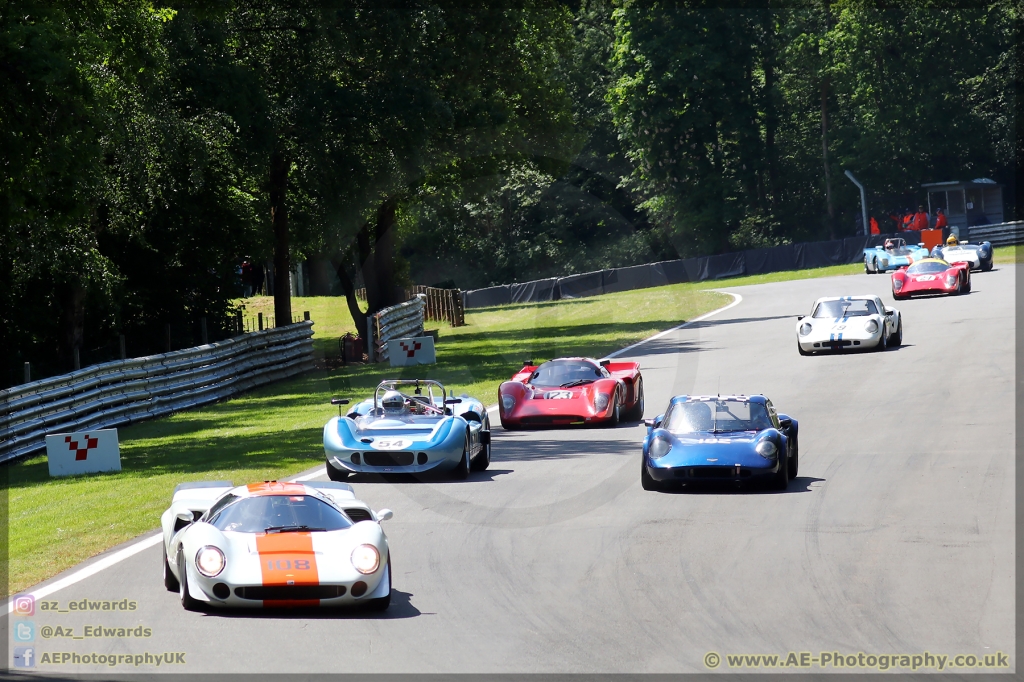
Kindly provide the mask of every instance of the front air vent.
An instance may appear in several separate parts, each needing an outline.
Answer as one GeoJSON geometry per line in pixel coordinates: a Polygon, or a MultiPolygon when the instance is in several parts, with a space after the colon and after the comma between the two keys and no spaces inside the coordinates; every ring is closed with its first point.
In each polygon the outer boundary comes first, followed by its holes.
{"type": "Polygon", "coordinates": [[[345,512],[354,523],[368,520],[372,520],[372,516],[368,510],[361,508],[346,508],[345,512]]]}
{"type": "Polygon", "coordinates": [[[235,595],[240,598],[250,600],[309,600],[332,599],[344,596],[347,588],[343,585],[286,585],[284,586],[259,586],[239,587],[235,588],[235,595]]]}
{"type": "Polygon", "coordinates": [[[411,452],[370,451],[363,454],[363,459],[365,464],[371,466],[389,467],[392,466],[408,466],[413,464],[415,455],[411,452]]]}

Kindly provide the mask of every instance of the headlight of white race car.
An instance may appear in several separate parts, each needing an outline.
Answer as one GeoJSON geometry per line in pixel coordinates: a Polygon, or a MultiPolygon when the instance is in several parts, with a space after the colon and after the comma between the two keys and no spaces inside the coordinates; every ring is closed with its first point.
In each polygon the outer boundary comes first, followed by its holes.
{"type": "Polygon", "coordinates": [[[380,556],[378,551],[374,546],[367,544],[363,544],[354,549],[351,557],[351,561],[356,570],[365,575],[374,573],[380,565],[380,556]]]}
{"type": "Polygon", "coordinates": [[[812,325],[806,322],[800,325],[799,332],[800,335],[805,336],[811,333],[812,329],[812,325]]]}
{"type": "Polygon", "coordinates": [[[665,438],[659,436],[654,438],[651,443],[649,449],[649,454],[652,459],[658,459],[668,454],[672,447],[671,441],[665,438]]]}
{"type": "Polygon", "coordinates": [[[866,331],[872,334],[876,332],[879,327],[877,321],[873,320],[869,320],[865,326],[866,331]]]}
{"type": "Polygon", "coordinates": [[[196,558],[196,566],[200,573],[208,577],[215,577],[223,571],[226,563],[225,557],[222,551],[216,547],[212,546],[205,546],[198,551],[196,558]]]}
{"type": "Polygon", "coordinates": [[[595,399],[595,407],[598,412],[603,412],[608,406],[610,401],[610,397],[608,394],[598,393],[595,399]]]}
{"type": "Polygon", "coordinates": [[[762,440],[755,446],[755,450],[758,454],[767,459],[774,459],[777,455],[777,447],[771,440],[762,440]]]}
{"type": "Polygon", "coordinates": [[[501,399],[503,408],[506,412],[511,411],[515,404],[515,400],[513,396],[507,395],[502,395],[501,399]]]}

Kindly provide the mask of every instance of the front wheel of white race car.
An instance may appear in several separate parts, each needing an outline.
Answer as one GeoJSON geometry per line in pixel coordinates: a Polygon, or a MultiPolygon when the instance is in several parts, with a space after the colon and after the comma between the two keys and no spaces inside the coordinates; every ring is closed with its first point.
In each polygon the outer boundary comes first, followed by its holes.
{"type": "Polygon", "coordinates": [[[200,611],[202,606],[201,602],[190,596],[187,580],[186,562],[183,549],[179,548],[178,554],[179,584],[179,594],[182,607],[187,611],[200,611]]]}
{"type": "Polygon", "coordinates": [[[179,582],[170,569],[166,550],[166,546],[162,550],[162,561],[163,579],[165,587],[169,592],[177,592],[180,588],[179,582]]]}
{"type": "Polygon", "coordinates": [[[372,611],[384,611],[389,607],[391,599],[392,589],[392,574],[390,556],[390,552],[387,561],[388,585],[388,593],[386,596],[368,600],[364,603],[365,609],[372,611]]]}

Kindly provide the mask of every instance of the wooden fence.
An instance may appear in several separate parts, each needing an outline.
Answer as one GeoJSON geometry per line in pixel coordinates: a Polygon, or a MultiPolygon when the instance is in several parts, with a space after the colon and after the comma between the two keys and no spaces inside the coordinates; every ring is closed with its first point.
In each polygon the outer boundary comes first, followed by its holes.
{"type": "MultiPolygon", "coordinates": [[[[424,294],[426,299],[425,320],[447,321],[453,327],[465,326],[465,314],[462,302],[461,291],[457,289],[446,289],[417,285],[405,290],[405,297],[407,301],[418,294],[424,294]]],[[[356,291],[356,298],[366,301],[366,292],[364,287],[356,291]]]]}

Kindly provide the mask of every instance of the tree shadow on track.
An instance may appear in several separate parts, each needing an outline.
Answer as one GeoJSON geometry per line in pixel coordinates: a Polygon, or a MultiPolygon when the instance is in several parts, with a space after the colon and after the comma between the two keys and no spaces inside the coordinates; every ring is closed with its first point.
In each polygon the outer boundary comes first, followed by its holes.
{"type": "Polygon", "coordinates": [[[244,609],[209,609],[203,612],[204,617],[211,617],[233,619],[309,619],[354,620],[387,620],[413,618],[424,614],[413,605],[411,600],[412,594],[392,588],[390,607],[384,611],[370,611],[357,606],[330,608],[287,608],[254,610],[244,609]]]}
{"type": "Polygon", "coordinates": [[[657,491],[668,494],[724,495],[751,494],[784,494],[810,492],[816,491],[817,487],[812,487],[813,483],[823,482],[827,479],[800,476],[790,481],[786,490],[772,490],[767,483],[745,483],[739,486],[732,482],[724,481],[693,483],[685,485],[679,484],[657,491]]]}

